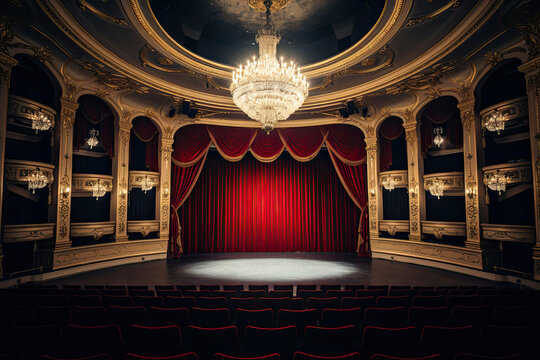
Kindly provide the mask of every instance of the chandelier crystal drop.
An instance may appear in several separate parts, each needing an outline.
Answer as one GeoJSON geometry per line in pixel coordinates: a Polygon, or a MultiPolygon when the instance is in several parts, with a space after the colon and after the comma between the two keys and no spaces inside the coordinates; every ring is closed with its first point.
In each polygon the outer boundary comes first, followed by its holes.
{"type": "Polygon", "coordinates": [[[444,195],[444,188],[445,186],[443,180],[436,178],[432,183],[429,189],[430,193],[432,196],[436,196],[438,200],[439,199],[444,195]]]}
{"type": "Polygon", "coordinates": [[[54,122],[45,114],[41,112],[39,112],[39,113],[33,116],[32,119],[32,129],[36,131],[35,132],[37,135],[38,131],[44,131],[48,130],[52,127],[54,126],[54,122]]]}
{"type": "Polygon", "coordinates": [[[442,136],[443,131],[442,127],[436,127],[434,130],[434,134],[436,135],[433,140],[433,143],[439,148],[440,148],[444,141],[444,139],[442,136]]]}
{"type": "Polygon", "coordinates": [[[507,177],[505,174],[501,174],[499,170],[494,174],[490,175],[487,179],[486,184],[490,190],[498,192],[498,196],[503,194],[501,193],[506,191],[507,177]]]}
{"type": "Polygon", "coordinates": [[[102,184],[100,179],[98,179],[94,184],[92,187],[92,193],[94,198],[95,196],[96,200],[96,201],[101,197],[102,197],[107,193],[107,189],[105,185],[102,184]]]}
{"type": "Polygon", "coordinates": [[[391,176],[387,176],[382,179],[382,185],[385,190],[392,191],[395,187],[395,179],[391,176]]]}
{"type": "Polygon", "coordinates": [[[141,189],[145,194],[153,188],[153,184],[149,179],[146,175],[141,185],[141,189]]]}
{"type": "Polygon", "coordinates": [[[93,128],[89,131],[89,137],[87,140],[87,144],[90,148],[91,149],[96,146],[97,146],[99,142],[97,138],[98,134],[99,136],[99,131],[93,128]]]}
{"type": "Polygon", "coordinates": [[[506,114],[500,111],[498,111],[494,113],[487,116],[484,120],[483,126],[489,131],[493,132],[497,132],[497,135],[500,135],[500,132],[505,129],[505,123],[507,119],[507,118],[506,114]]]}
{"type": "Polygon", "coordinates": [[[263,2],[266,7],[266,23],[263,28],[259,30],[255,40],[259,46],[259,58],[248,61],[245,67],[240,66],[233,74],[230,89],[234,103],[251,118],[262,123],[262,129],[268,133],[272,130],[278,121],[285,120],[300,107],[308,96],[309,84],[301,73],[299,68],[292,62],[288,63],[277,59],[276,52],[280,37],[270,20],[272,1],[267,0],[263,2]]]}
{"type": "Polygon", "coordinates": [[[28,179],[27,178],[28,184],[28,190],[31,190],[33,194],[35,194],[35,190],[38,189],[44,188],[49,182],[47,175],[42,171],[38,168],[36,168],[30,172],[28,179]]]}

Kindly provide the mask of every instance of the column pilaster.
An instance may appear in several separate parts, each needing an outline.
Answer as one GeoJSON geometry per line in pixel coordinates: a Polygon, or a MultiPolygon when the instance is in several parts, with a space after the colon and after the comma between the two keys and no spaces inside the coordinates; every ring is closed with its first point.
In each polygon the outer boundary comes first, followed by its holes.
{"type": "MultiPolygon", "coordinates": [[[[3,229],[2,218],[4,184],[5,148],[6,140],[7,114],[9,89],[10,84],[11,68],[17,65],[18,61],[15,59],[4,53],[0,53],[0,233],[3,229]]],[[[3,278],[3,255],[2,244],[0,241],[0,278],[3,278]]]]}
{"type": "Polygon", "coordinates": [[[525,63],[519,67],[519,70],[525,74],[527,85],[528,108],[529,118],[529,128],[531,144],[531,161],[533,168],[533,186],[535,210],[536,243],[533,249],[534,273],[534,280],[540,280],[540,154],[540,63],[540,56],[537,57],[525,63]]]}
{"type": "Polygon", "coordinates": [[[379,236],[378,224],[379,224],[380,195],[380,189],[378,185],[378,144],[376,136],[374,135],[375,131],[373,130],[370,135],[368,131],[368,137],[365,138],[366,148],[367,162],[368,192],[369,229],[370,237],[372,240],[379,236]]]}
{"type": "Polygon", "coordinates": [[[480,206],[479,195],[483,196],[484,192],[480,188],[480,180],[479,182],[481,167],[478,158],[478,144],[481,143],[479,137],[481,133],[479,120],[474,111],[475,103],[475,99],[471,94],[461,101],[458,105],[463,126],[463,143],[464,165],[465,203],[466,227],[466,238],[465,247],[472,249],[479,250],[481,234],[480,229],[480,206]]]}
{"type": "Polygon", "coordinates": [[[58,173],[59,185],[57,189],[57,197],[58,201],[56,221],[56,236],[55,251],[64,248],[71,246],[70,235],[71,192],[72,180],[72,164],[73,142],[73,128],[77,109],[80,105],[75,101],[65,97],[61,99],[60,124],[59,129],[60,133],[59,150],[58,173]]]}
{"type": "Polygon", "coordinates": [[[129,158],[130,141],[130,137],[132,125],[130,115],[127,111],[122,116],[118,123],[117,134],[118,143],[116,164],[113,182],[112,199],[114,199],[112,204],[115,216],[115,238],[117,242],[128,240],[127,225],[128,201],[129,158]]]}
{"type": "Polygon", "coordinates": [[[159,197],[157,201],[159,202],[159,211],[157,212],[160,222],[160,229],[159,236],[161,240],[168,241],[169,237],[170,221],[170,200],[171,166],[171,155],[173,151],[173,147],[172,147],[174,140],[171,135],[170,137],[166,137],[162,136],[160,143],[160,180],[159,197]]]}
{"type": "Polygon", "coordinates": [[[406,134],[407,152],[408,174],[409,215],[409,240],[421,241],[422,236],[421,221],[425,216],[425,194],[423,184],[423,160],[421,157],[419,149],[419,138],[420,126],[411,113],[407,113],[403,125],[406,134]]]}

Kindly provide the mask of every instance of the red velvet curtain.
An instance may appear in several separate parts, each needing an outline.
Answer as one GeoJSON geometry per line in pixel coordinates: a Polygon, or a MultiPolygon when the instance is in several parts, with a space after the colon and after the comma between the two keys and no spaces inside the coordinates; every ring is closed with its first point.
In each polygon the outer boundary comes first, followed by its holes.
{"type": "MultiPolygon", "coordinates": [[[[362,210],[357,249],[360,255],[368,255],[368,232],[362,230],[367,222],[367,189],[365,185],[365,167],[359,166],[365,163],[365,145],[363,133],[355,127],[344,125],[335,125],[323,127],[311,127],[284,129],[279,129],[269,135],[264,134],[259,130],[242,128],[192,125],[180,129],[176,134],[172,162],[176,167],[185,168],[198,167],[190,172],[177,170],[173,171],[172,192],[176,193],[171,204],[173,211],[171,225],[171,241],[177,249],[170,252],[174,258],[181,252],[180,229],[176,212],[188,196],[204,164],[204,159],[212,143],[215,145],[220,155],[230,161],[240,161],[249,150],[260,162],[271,162],[276,160],[285,148],[294,159],[304,162],[315,158],[322,146],[326,143],[339,179],[353,201],[362,210]]],[[[221,177],[216,172],[213,177],[221,177]]],[[[244,218],[237,221],[242,222],[244,218]]]]}
{"type": "Polygon", "coordinates": [[[326,151],[322,152],[310,162],[298,162],[286,153],[274,162],[263,163],[248,155],[240,162],[224,161],[217,152],[210,151],[203,169],[195,187],[179,211],[180,223],[182,227],[181,235],[184,253],[196,254],[218,252],[284,252],[297,251],[330,252],[355,252],[357,245],[357,231],[360,212],[343,188],[326,151]]]}
{"type": "Polygon", "coordinates": [[[132,122],[132,132],[138,139],[146,144],[146,165],[149,171],[159,171],[159,162],[158,158],[159,152],[159,141],[158,130],[152,121],[146,117],[136,117],[132,122]]]}
{"type": "Polygon", "coordinates": [[[79,98],[79,107],[76,113],[74,128],[74,134],[73,145],[76,149],[85,144],[88,137],[89,129],[94,128],[99,131],[99,137],[101,144],[110,157],[114,157],[114,116],[107,104],[97,97],[86,95],[79,98]]]}
{"type": "Polygon", "coordinates": [[[380,171],[385,171],[389,169],[392,164],[392,141],[398,139],[402,135],[404,130],[402,125],[402,121],[399,117],[393,116],[384,120],[379,129],[380,171]]]}
{"type": "Polygon", "coordinates": [[[455,98],[446,96],[434,100],[427,105],[421,117],[421,131],[422,153],[425,157],[427,150],[433,146],[433,140],[435,136],[434,129],[440,126],[443,130],[443,136],[446,140],[442,148],[450,146],[448,143],[460,148],[463,144],[463,133],[459,110],[457,107],[457,101],[455,98]]]}

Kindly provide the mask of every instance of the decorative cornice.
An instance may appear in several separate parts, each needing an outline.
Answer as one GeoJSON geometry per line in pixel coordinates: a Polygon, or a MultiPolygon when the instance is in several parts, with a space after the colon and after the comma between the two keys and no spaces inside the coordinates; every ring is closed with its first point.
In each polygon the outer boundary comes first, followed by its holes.
{"type": "Polygon", "coordinates": [[[408,21],[406,25],[408,27],[419,24],[423,22],[434,18],[442,14],[448,10],[454,8],[460,7],[462,5],[462,1],[460,0],[450,0],[447,4],[438,9],[431,13],[418,17],[410,19],[408,21]]]}
{"type": "Polygon", "coordinates": [[[76,2],[79,7],[83,10],[89,11],[89,12],[102,19],[103,20],[107,21],[116,25],[128,26],[128,25],[127,21],[121,18],[110,15],[105,13],[94,6],[85,0],[77,0],[76,2]]]}

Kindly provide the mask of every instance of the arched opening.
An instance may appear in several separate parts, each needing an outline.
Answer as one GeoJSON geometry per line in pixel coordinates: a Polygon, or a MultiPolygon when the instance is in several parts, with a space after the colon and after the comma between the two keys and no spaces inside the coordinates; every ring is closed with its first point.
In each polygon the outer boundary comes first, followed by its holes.
{"type": "Polygon", "coordinates": [[[57,114],[59,109],[60,85],[46,67],[34,58],[24,54],[19,54],[14,57],[19,61],[11,73],[7,115],[5,152],[1,156],[5,156],[5,179],[3,193],[3,209],[2,213],[3,235],[4,269],[7,276],[47,270],[51,267],[51,257],[54,241],[54,228],[56,203],[54,193],[57,178],[58,128],[57,114]],[[31,227],[37,236],[29,236],[31,227]],[[41,178],[46,181],[33,181],[41,178]]]}
{"type": "Polygon", "coordinates": [[[409,200],[407,188],[407,150],[405,134],[402,118],[391,116],[383,121],[378,130],[378,139],[380,152],[379,171],[379,177],[382,189],[383,220],[380,225],[380,229],[383,236],[402,238],[407,238],[408,233],[404,232],[396,231],[397,228],[405,228],[408,226],[409,214],[409,200]],[[397,226],[401,224],[406,226],[397,226]]]}

